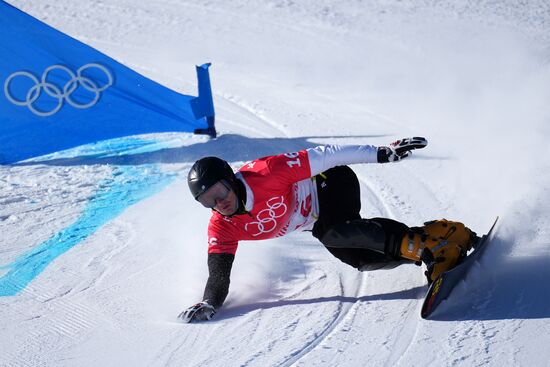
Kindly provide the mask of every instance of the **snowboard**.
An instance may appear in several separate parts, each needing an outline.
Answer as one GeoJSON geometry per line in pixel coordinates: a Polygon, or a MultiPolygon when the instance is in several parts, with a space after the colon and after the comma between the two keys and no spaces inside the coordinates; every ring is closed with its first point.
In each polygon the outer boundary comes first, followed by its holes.
{"type": "Polygon", "coordinates": [[[483,235],[470,254],[469,254],[455,267],[443,273],[430,285],[424,300],[421,311],[421,317],[425,319],[429,317],[437,308],[443,300],[447,299],[456,285],[465,275],[474,262],[480,258],[493,237],[494,231],[499,218],[497,217],[491,227],[487,234],[483,235]]]}

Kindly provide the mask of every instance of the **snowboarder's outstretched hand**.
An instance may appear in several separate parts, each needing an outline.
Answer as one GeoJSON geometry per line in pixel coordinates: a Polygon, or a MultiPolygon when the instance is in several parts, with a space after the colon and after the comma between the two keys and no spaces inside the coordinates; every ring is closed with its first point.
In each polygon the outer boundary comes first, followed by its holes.
{"type": "Polygon", "coordinates": [[[414,137],[410,138],[405,138],[392,142],[389,147],[383,146],[378,147],[377,158],[379,163],[396,162],[400,160],[409,156],[412,150],[424,148],[428,143],[426,139],[422,137],[414,137]]]}
{"type": "Polygon", "coordinates": [[[205,321],[209,320],[213,317],[216,312],[215,308],[210,304],[208,300],[205,300],[201,302],[194,305],[190,307],[186,310],[181,313],[178,317],[179,320],[183,322],[188,323],[196,321],[205,321]]]}

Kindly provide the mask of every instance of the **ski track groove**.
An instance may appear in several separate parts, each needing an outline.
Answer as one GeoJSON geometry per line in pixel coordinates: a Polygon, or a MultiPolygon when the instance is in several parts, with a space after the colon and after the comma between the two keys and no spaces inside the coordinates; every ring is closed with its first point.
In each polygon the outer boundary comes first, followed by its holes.
{"type": "MultiPolygon", "coordinates": [[[[239,105],[234,101],[222,95],[218,94],[213,94],[218,97],[235,108],[226,107],[223,103],[219,104],[221,111],[225,110],[230,111],[231,114],[234,114],[247,120],[251,122],[254,127],[256,122],[264,123],[261,119],[239,105]]],[[[272,138],[272,135],[261,130],[250,126],[243,123],[238,122],[234,120],[230,117],[224,117],[223,121],[239,128],[240,129],[247,130],[262,137],[267,138],[272,138]]]]}
{"type": "MultiPolygon", "coordinates": [[[[185,343],[180,343],[174,347],[175,346],[171,344],[173,343],[167,343],[163,349],[164,350],[168,349],[168,354],[165,358],[167,359],[162,364],[167,367],[171,365],[172,361],[176,355],[185,345],[185,343]]],[[[175,339],[170,339],[173,340],[175,339]]]]}
{"type": "Polygon", "coordinates": [[[180,349],[185,346],[188,339],[193,339],[193,346],[199,338],[199,334],[184,333],[183,336],[179,329],[172,332],[168,342],[162,346],[152,359],[156,363],[151,363],[151,365],[157,365],[170,366],[171,361],[180,349]],[[184,339],[179,340],[181,336],[184,339]]]}
{"type": "MultiPolygon", "coordinates": [[[[319,333],[319,335],[309,342],[299,351],[293,354],[277,366],[286,367],[293,366],[302,358],[312,351],[331,335],[338,327],[346,317],[352,310],[353,306],[356,302],[348,306],[345,305],[344,302],[339,302],[336,315],[326,328],[319,333]]],[[[362,287],[364,276],[362,276],[360,282],[355,288],[354,297],[357,297],[359,291],[362,287]]],[[[344,297],[344,290],[341,273],[339,274],[340,280],[340,295],[344,297]]]]}
{"type": "Polygon", "coordinates": [[[389,205],[378,195],[375,193],[377,192],[374,188],[372,183],[368,180],[360,175],[357,176],[361,184],[366,188],[367,188],[368,192],[369,200],[370,198],[374,199],[373,201],[378,203],[378,205],[375,204],[377,209],[381,215],[391,218],[395,218],[393,211],[389,205]]]}
{"type": "Polygon", "coordinates": [[[420,329],[420,324],[418,320],[419,315],[418,305],[418,301],[412,300],[406,305],[403,325],[411,325],[412,320],[416,320],[415,323],[414,331],[407,331],[411,328],[398,329],[394,330],[392,339],[394,340],[392,351],[390,355],[390,360],[386,361],[385,365],[390,367],[399,365],[403,358],[411,348],[413,342],[416,338],[420,329]],[[391,358],[392,355],[396,355],[398,358],[391,358]],[[403,339],[407,340],[403,346],[403,339]]]}
{"type": "MultiPolygon", "coordinates": [[[[291,136],[287,130],[279,124],[272,120],[265,117],[259,115],[255,109],[244,102],[235,100],[235,98],[228,97],[223,95],[218,95],[226,101],[235,106],[241,111],[244,111],[244,116],[251,117],[274,130],[278,131],[286,137],[290,138],[291,136]]],[[[238,122],[234,124],[239,125],[238,122]]]]}
{"type": "Polygon", "coordinates": [[[326,272],[322,272],[324,274],[311,281],[304,287],[297,291],[292,293],[292,294],[284,296],[279,299],[283,300],[291,300],[301,295],[310,289],[311,289],[314,284],[327,278],[327,276],[326,272]]]}

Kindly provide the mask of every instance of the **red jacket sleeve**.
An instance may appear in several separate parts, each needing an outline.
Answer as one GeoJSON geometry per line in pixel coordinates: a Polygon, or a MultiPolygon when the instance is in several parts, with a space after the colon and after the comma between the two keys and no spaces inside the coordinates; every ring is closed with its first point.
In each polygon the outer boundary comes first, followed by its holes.
{"type": "Polygon", "coordinates": [[[219,215],[213,214],[208,227],[208,253],[211,254],[215,253],[220,254],[220,253],[235,254],[238,246],[238,241],[235,235],[236,230],[231,224],[224,221],[219,215]]]}

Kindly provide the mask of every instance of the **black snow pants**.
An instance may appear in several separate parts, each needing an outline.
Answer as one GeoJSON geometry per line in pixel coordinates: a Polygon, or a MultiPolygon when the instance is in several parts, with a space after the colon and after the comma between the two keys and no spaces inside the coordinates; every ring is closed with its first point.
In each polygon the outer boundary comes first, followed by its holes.
{"type": "Polygon", "coordinates": [[[316,181],[319,204],[319,217],[312,230],[314,236],[322,242],[330,253],[342,261],[360,270],[388,269],[411,261],[403,259],[399,256],[400,241],[409,229],[405,224],[386,218],[380,218],[362,219],[359,213],[361,208],[360,187],[357,177],[351,168],[347,166],[336,166],[316,176],[316,181]]]}

